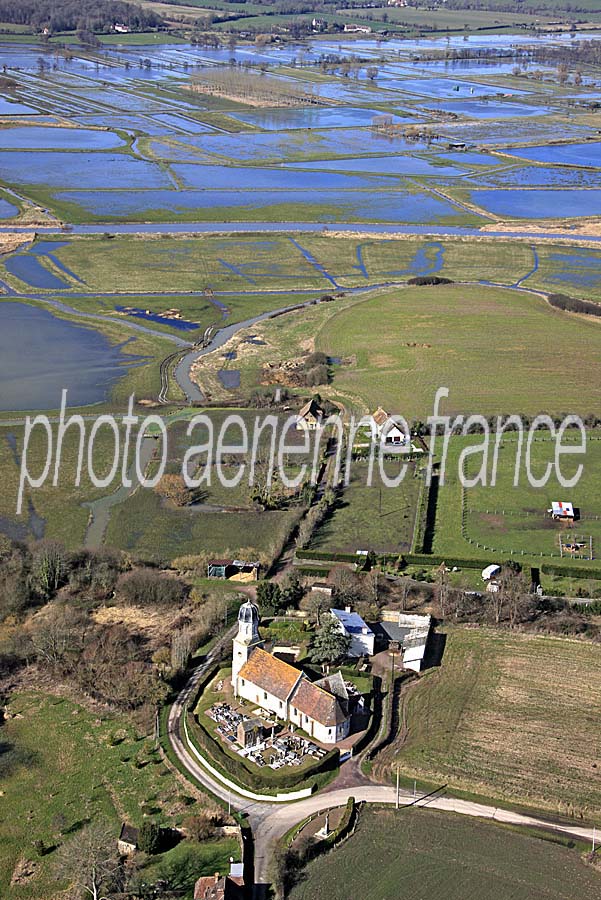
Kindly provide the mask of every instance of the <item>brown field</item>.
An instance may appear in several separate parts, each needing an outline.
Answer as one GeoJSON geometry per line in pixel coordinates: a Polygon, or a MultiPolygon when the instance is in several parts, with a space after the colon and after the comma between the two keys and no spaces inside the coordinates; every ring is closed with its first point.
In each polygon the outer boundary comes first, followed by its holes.
{"type": "Polygon", "coordinates": [[[449,627],[442,666],[427,673],[406,697],[407,733],[404,745],[396,757],[406,775],[448,784],[465,790],[566,813],[601,818],[601,649],[598,645],[573,639],[449,627]]]}

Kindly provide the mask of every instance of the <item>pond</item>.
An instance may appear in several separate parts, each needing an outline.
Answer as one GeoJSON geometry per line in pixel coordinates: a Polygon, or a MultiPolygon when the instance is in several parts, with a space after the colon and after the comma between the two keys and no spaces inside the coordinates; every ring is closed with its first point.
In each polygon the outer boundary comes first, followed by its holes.
{"type": "Polygon", "coordinates": [[[15,149],[36,150],[40,149],[57,150],[67,149],[72,150],[99,150],[114,149],[125,144],[116,134],[106,131],[97,131],[81,128],[27,126],[0,128],[0,149],[15,149]]]}
{"type": "MultiPolygon", "coordinates": [[[[337,107],[331,108],[317,107],[295,109],[285,108],[276,108],[259,110],[251,112],[229,113],[231,117],[263,129],[274,131],[278,130],[312,128],[334,128],[348,126],[360,127],[371,125],[373,118],[380,115],[379,111],[366,108],[354,107],[337,107]]],[[[393,115],[393,121],[402,122],[401,118],[393,115]]]]}
{"type": "MultiPolygon", "coordinates": [[[[501,86],[492,85],[463,81],[451,78],[399,78],[395,76],[389,79],[383,78],[379,80],[380,87],[428,97],[452,98],[457,97],[475,97],[500,95],[504,92],[501,86]]],[[[523,91],[511,91],[515,94],[523,94],[523,91]]]]}
{"type": "Polygon", "coordinates": [[[142,189],[156,187],[168,187],[171,183],[167,175],[156,165],[127,155],[102,152],[85,152],[77,153],[54,151],[15,151],[5,150],[0,152],[0,170],[5,181],[16,184],[23,183],[55,187],[119,189],[142,189]]]}
{"type": "Polygon", "coordinates": [[[601,167],[601,142],[553,144],[523,148],[515,148],[504,151],[508,154],[533,161],[580,166],[601,167]]]}
{"type": "Polygon", "coordinates": [[[198,159],[191,147],[197,148],[202,153],[213,154],[243,161],[302,159],[313,157],[318,159],[324,154],[333,154],[338,156],[371,153],[396,153],[426,149],[429,145],[423,141],[409,141],[400,136],[392,137],[366,129],[361,130],[341,128],[333,132],[313,130],[309,133],[298,132],[235,134],[179,138],[177,146],[156,141],[152,141],[152,150],[167,159],[198,159]]]}
{"type": "Polygon", "coordinates": [[[601,190],[580,190],[558,189],[551,190],[535,189],[528,190],[492,189],[470,191],[470,201],[497,215],[521,218],[564,218],[601,215],[601,190]]]}
{"type": "Polygon", "coordinates": [[[71,287],[70,283],[57,276],[40,262],[40,258],[46,258],[58,269],[75,280],[81,282],[77,275],[67,268],[55,255],[55,251],[65,246],[65,242],[40,241],[31,247],[6,258],[4,264],[7,271],[31,287],[49,290],[63,290],[71,287]]]}
{"type": "Polygon", "coordinates": [[[104,401],[119,378],[124,375],[127,367],[139,363],[140,357],[124,354],[124,345],[113,345],[100,332],[57,317],[45,309],[17,302],[8,301],[0,303],[0,315],[2,323],[0,330],[0,411],[35,410],[48,410],[60,407],[62,388],[68,389],[68,406],[81,406],[104,401]]]}
{"type": "Polygon", "coordinates": [[[0,115],[3,116],[36,115],[39,111],[16,101],[12,101],[0,96],[0,115]]]}

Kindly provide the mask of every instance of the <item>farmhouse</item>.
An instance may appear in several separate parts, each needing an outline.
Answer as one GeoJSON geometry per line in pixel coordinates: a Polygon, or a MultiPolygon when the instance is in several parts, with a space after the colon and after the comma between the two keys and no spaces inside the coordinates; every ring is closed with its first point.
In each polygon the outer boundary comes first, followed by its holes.
{"type": "Polygon", "coordinates": [[[348,653],[349,657],[374,656],[375,635],[358,613],[352,611],[348,606],[343,610],[332,608],[330,610],[331,615],[336,619],[340,631],[351,638],[350,647],[348,653]]]}
{"type": "Polygon", "coordinates": [[[394,422],[389,413],[385,411],[382,407],[380,407],[372,414],[370,425],[372,433],[372,438],[380,440],[384,438],[385,443],[402,446],[407,442],[407,436],[403,430],[394,422]]]}
{"type": "Polygon", "coordinates": [[[321,427],[321,422],[323,418],[324,412],[315,399],[311,399],[299,411],[297,419],[297,430],[316,430],[321,427]]]}
{"type": "Polygon", "coordinates": [[[233,643],[232,672],[232,685],[236,696],[246,700],[278,718],[299,726],[312,737],[323,743],[336,743],[349,735],[351,716],[349,706],[344,697],[327,689],[325,681],[312,683],[304,672],[265,651],[258,629],[259,621],[258,608],[249,600],[239,608],[238,633],[233,643]]]}

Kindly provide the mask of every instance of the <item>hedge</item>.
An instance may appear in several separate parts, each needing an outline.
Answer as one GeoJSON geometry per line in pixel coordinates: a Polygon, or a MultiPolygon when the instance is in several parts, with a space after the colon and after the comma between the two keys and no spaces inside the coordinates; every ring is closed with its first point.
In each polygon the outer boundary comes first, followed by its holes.
{"type": "Polygon", "coordinates": [[[325,578],[329,577],[330,567],[322,567],[306,565],[302,566],[295,566],[295,572],[301,575],[309,577],[317,577],[321,576],[325,578]]]}
{"type": "Polygon", "coordinates": [[[552,564],[544,563],[541,567],[542,574],[561,576],[573,577],[585,579],[592,579],[601,580],[601,569],[596,569],[589,567],[570,566],[558,564],[552,564]]]}
{"type": "Polygon", "coordinates": [[[328,551],[310,550],[296,550],[296,556],[298,559],[319,560],[337,562],[349,562],[356,563],[365,561],[365,556],[354,553],[345,553],[328,551]]]}

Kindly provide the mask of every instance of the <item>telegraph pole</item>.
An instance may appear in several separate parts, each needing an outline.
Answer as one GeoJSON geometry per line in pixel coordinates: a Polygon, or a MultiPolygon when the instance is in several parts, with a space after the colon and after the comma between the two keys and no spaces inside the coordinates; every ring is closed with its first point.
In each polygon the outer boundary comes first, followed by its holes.
{"type": "Polygon", "coordinates": [[[399,809],[400,779],[399,777],[400,773],[398,765],[397,764],[396,773],[396,807],[397,811],[399,809]]]}

